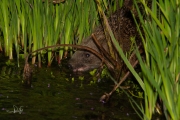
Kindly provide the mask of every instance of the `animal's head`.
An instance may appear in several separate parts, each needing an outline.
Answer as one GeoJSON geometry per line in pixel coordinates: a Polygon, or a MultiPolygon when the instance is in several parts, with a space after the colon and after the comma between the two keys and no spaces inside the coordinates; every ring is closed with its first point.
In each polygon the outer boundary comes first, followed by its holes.
{"type": "MultiPolygon", "coordinates": [[[[70,60],[69,61],[69,68],[70,68],[75,72],[82,72],[87,71],[100,67],[102,62],[101,58],[100,58],[94,54],[89,51],[85,50],[77,50],[72,56],[70,60]]],[[[99,52],[99,50],[92,37],[91,36],[87,38],[81,43],[82,46],[86,46],[91,48],[92,49],[93,49],[98,52],[99,52]]],[[[107,49],[107,44],[105,40],[105,36],[101,34],[100,33],[97,37],[97,39],[104,48],[107,49]]]]}

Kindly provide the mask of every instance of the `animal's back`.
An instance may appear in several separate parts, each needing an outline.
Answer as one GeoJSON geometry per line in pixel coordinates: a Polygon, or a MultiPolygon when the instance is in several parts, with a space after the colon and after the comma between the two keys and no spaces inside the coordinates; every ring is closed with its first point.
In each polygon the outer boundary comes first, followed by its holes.
{"type": "MultiPolygon", "coordinates": [[[[119,43],[124,52],[129,52],[131,48],[132,44],[132,42],[131,38],[135,38],[133,39],[137,41],[138,44],[141,41],[139,36],[133,16],[131,12],[131,2],[129,6],[128,1],[123,7],[119,9],[110,16],[108,20],[110,26],[113,32],[116,39],[119,43]]],[[[69,63],[73,71],[87,71],[92,69],[97,68],[101,66],[101,58],[99,58],[95,55],[88,51],[79,50],[77,51],[76,51],[70,60],[69,63]]],[[[109,53],[109,49],[108,47],[106,38],[103,27],[100,24],[93,32],[93,33],[96,37],[99,43],[103,46],[105,50],[109,53]]],[[[95,44],[93,39],[92,36],[90,36],[86,39],[84,39],[81,45],[89,47],[97,51],[97,52],[101,52],[100,51],[96,44],[95,44]]],[[[116,56],[118,56],[118,60],[122,61],[118,54],[117,50],[116,52],[116,56]]]]}

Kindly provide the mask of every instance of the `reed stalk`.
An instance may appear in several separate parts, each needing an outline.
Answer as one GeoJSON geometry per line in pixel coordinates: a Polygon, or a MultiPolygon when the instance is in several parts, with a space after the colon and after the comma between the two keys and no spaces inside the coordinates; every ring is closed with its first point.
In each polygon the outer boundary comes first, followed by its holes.
{"type": "MultiPolygon", "coordinates": [[[[161,0],[157,1],[156,0],[152,0],[152,4],[150,8],[145,1],[141,0],[141,2],[145,8],[147,20],[144,20],[140,11],[139,14],[145,35],[142,39],[143,39],[144,47],[146,55],[146,61],[142,61],[141,57],[138,55],[143,75],[143,78],[145,86],[145,115],[147,119],[151,119],[152,115],[155,111],[155,107],[157,102],[158,95],[162,101],[164,108],[163,112],[166,117],[166,119],[171,120],[176,120],[180,119],[180,109],[179,105],[180,101],[179,88],[179,79],[180,70],[179,63],[180,59],[179,55],[180,51],[180,26],[179,28],[180,22],[180,2],[176,0],[176,1],[167,0],[165,1],[161,0]]],[[[135,8],[139,9],[138,8],[137,3],[135,8]]]]}
{"type": "MultiPolygon", "coordinates": [[[[14,0],[16,1],[8,0],[1,0],[0,11],[0,28],[2,31],[4,40],[0,40],[0,45],[3,47],[1,48],[8,57],[9,55],[9,59],[13,59],[13,51],[16,51],[17,60],[19,61],[19,53],[21,52],[25,55],[32,51],[45,47],[57,44],[79,44],[82,40],[84,38],[90,34],[92,30],[98,23],[98,15],[96,9],[96,5],[94,1],[88,1],[81,0],[71,1],[67,0],[63,2],[57,3],[59,4],[54,4],[48,0],[43,1],[41,0],[14,0]]],[[[41,51],[32,55],[32,65],[37,61],[40,68],[41,64],[41,57],[48,52],[41,51]],[[36,56],[38,58],[36,61],[36,56]]],[[[55,55],[54,53],[58,51],[55,48],[51,49],[49,47],[48,54],[48,66],[50,66],[55,55]]],[[[61,59],[65,49],[65,51],[72,49],[71,47],[63,47],[58,49],[61,59]]]]}

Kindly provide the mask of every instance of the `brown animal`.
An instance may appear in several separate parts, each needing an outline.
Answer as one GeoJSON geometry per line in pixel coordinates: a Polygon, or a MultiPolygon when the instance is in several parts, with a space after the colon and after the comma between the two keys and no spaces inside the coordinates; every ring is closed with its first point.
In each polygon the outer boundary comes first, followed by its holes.
{"type": "MultiPolygon", "coordinates": [[[[117,41],[118,41],[124,53],[129,52],[131,48],[132,43],[131,39],[133,36],[138,44],[140,41],[139,34],[138,34],[136,25],[132,15],[131,9],[132,5],[131,0],[126,0],[126,1],[123,6],[123,7],[118,10],[109,17],[108,21],[111,28],[117,41]]],[[[69,61],[69,67],[75,72],[82,72],[91,70],[97,68],[101,67],[102,63],[102,62],[101,58],[99,58],[94,54],[89,51],[83,50],[77,50],[72,56],[72,57],[69,61]]],[[[98,26],[93,32],[93,33],[96,37],[98,41],[105,50],[109,53],[109,49],[108,47],[106,38],[103,27],[102,26],[98,26]]],[[[89,47],[97,51],[98,52],[100,52],[99,48],[98,48],[93,39],[92,36],[90,36],[83,40],[83,41],[81,45],[89,47]]],[[[123,62],[117,53],[117,57],[118,56],[116,60],[121,63],[123,64],[123,62]]]]}

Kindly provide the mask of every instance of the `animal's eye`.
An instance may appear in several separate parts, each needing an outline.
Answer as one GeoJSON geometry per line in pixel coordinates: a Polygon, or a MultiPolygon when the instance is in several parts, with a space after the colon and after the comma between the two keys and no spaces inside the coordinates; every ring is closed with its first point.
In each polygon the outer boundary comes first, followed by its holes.
{"type": "Polygon", "coordinates": [[[85,54],[86,58],[87,58],[91,55],[88,53],[85,54]]]}

